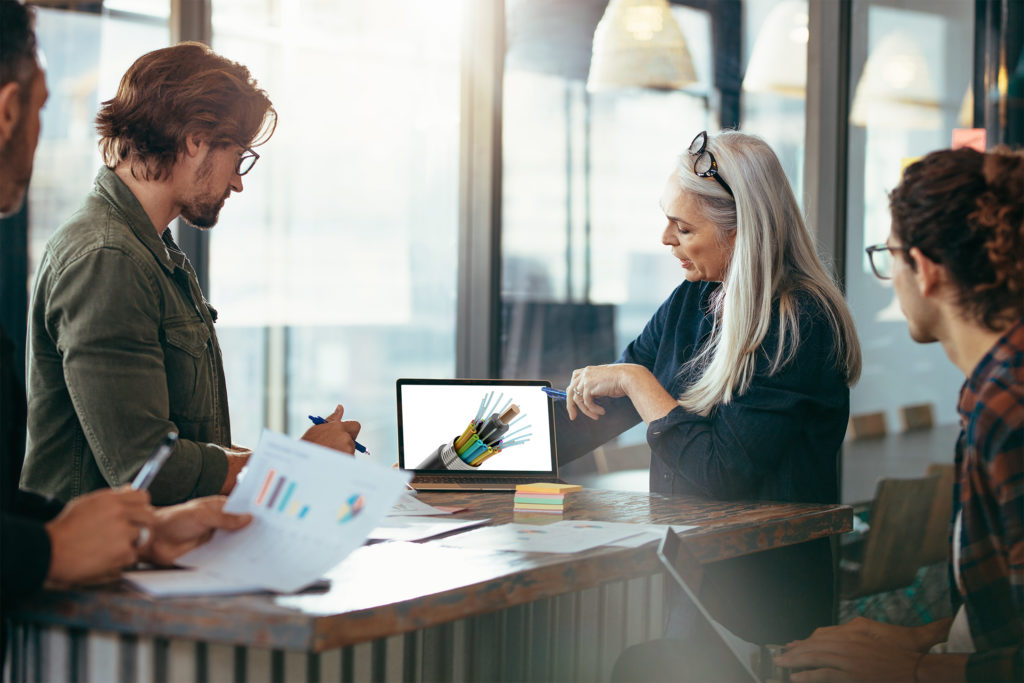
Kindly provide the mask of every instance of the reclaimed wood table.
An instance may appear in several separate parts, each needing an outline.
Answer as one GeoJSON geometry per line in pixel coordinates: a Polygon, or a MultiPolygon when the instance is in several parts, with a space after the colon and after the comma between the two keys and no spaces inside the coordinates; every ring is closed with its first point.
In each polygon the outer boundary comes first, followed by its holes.
{"type": "MultiPolygon", "coordinates": [[[[362,546],[334,570],[330,589],[291,595],[264,594],[189,598],[152,598],[121,583],[87,589],[42,592],[13,610],[5,676],[9,680],[155,681],[286,680],[601,680],[625,646],[662,636],[663,575],[653,541],[638,548],[606,546],[574,554],[521,553],[446,547],[435,540],[421,543],[388,542],[362,546]]],[[[489,518],[491,525],[512,522],[545,523],[561,519],[696,525],[680,536],[688,553],[704,564],[850,531],[852,510],[842,505],[728,502],[646,493],[585,490],[571,494],[564,516],[514,513],[510,493],[437,492],[419,494],[427,504],[467,507],[457,518],[489,518]]]]}

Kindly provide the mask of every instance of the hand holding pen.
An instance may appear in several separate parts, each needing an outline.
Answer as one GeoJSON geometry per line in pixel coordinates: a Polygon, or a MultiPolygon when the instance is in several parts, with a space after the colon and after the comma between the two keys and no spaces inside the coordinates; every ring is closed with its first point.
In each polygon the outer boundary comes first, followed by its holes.
{"type": "Polygon", "coordinates": [[[340,403],[333,413],[326,418],[313,415],[308,416],[314,425],[301,437],[305,440],[337,450],[348,453],[360,452],[369,455],[369,450],[355,440],[362,426],[356,421],[342,421],[344,410],[340,403]]]}
{"type": "MultiPolygon", "coordinates": [[[[178,438],[178,434],[174,432],[169,432],[154,449],[130,485],[131,490],[147,491],[155,478],[172,453],[178,438]]],[[[136,542],[136,546],[143,546],[147,544],[150,536],[149,527],[142,526],[136,542]]]]}

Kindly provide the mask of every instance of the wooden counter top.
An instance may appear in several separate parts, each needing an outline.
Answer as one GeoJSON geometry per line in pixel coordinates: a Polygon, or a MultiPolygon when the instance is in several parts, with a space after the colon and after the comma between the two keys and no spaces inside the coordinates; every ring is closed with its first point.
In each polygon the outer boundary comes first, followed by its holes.
{"type": "MultiPolygon", "coordinates": [[[[23,623],[60,624],[73,627],[280,649],[317,652],[423,628],[601,584],[606,581],[647,575],[660,572],[653,542],[639,548],[602,547],[576,554],[525,553],[449,548],[435,541],[423,543],[382,543],[361,547],[333,571],[330,590],[285,596],[265,594],[222,597],[155,599],[121,584],[71,591],[46,591],[18,608],[11,616],[23,623]]],[[[424,493],[419,497],[429,504],[467,507],[457,518],[490,518],[492,524],[519,522],[544,524],[563,519],[600,520],[646,524],[685,524],[699,527],[681,535],[692,553],[704,564],[851,530],[852,512],[848,506],[727,502],[655,494],[586,490],[571,494],[564,516],[513,514],[511,493],[424,493]]]]}

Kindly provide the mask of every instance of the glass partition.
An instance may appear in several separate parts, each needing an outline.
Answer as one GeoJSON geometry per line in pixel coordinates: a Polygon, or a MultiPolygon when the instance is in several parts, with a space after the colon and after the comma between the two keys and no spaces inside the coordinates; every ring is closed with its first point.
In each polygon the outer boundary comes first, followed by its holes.
{"type": "Polygon", "coordinates": [[[42,113],[41,130],[28,199],[30,220],[29,273],[31,281],[47,240],[77,209],[92,186],[92,182],[102,163],[98,148],[94,121],[101,102],[114,96],[123,73],[141,54],[168,44],[167,2],[124,2],[110,3],[123,11],[105,11],[101,14],[36,8],[36,34],[46,65],[50,97],[42,113]]]}
{"type": "Polygon", "coordinates": [[[888,192],[898,184],[903,166],[933,150],[951,147],[954,128],[968,128],[972,125],[968,100],[971,82],[973,34],[973,4],[911,0],[894,7],[887,3],[854,1],[851,37],[851,97],[849,138],[847,264],[846,272],[847,296],[858,327],[864,358],[863,376],[851,395],[851,413],[885,412],[890,430],[899,430],[899,407],[933,402],[937,424],[956,422],[955,397],[964,379],[937,344],[923,345],[912,342],[890,282],[873,277],[864,247],[886,240],[890,228],[888,192]]]}
{"type": "Polygon", "coordinates": [[[745,35],[745,69],[741,105],[741,130],[763,137],[777,154],[790,182],[798,202],[803,203],[803,182],[805,147],[808,20],[808,0],[743,0],[745,35]]]}
{"type": "Polygon", "coordinates": [[[309,426],[308,415],[328,412],[339,402],[346,406],[346,416],[363,423],[360,441],[388,465],[397,458],[394,381],[399,376],[454,376],[454,359],[462,2],[453,0],[426,3],[416,0],[253,2],[247,0],[219,0],[213,4],[213,48],[249,67],[274,102],[280,124],[252,173],[245,177],[245,192],[230,198],[210,239],[210,299],[220,312],[218,330],[224,351],[236,441],[253,446],[264,423],[298,436],[309,426]]]}
{"type": "MultiPolygon", "coordinates": [[[[507,47],[504,84],[502,171],[502,377],[550,379],[555,386],[565,386],[574,367],[613,361],[680,281],[678,267],[661,242],[664,219],[657,202],[678,155],[699,130],[714,129],[710,18],[707,12],[676,5],[672,11],[688,45],[698,82],[677,91],[628,89],[589,93],[586,87],[594,31],[606,2],[550,3],[539,0],[507,1],[507,47]]],[[[643,441],[641,430],[626,437],[627,442],[643,441]]]]}

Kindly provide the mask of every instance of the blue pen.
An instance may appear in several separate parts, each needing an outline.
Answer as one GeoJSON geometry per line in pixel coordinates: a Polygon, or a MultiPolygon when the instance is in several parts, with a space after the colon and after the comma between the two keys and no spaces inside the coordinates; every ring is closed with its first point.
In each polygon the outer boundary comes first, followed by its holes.
{"type": "Polygon", "coordinates": [[[558,400],[566,400],[567,396],[565,391],[554,389],[547,387],[541,387],[542,391],[546,394],[553,399],[558,400]]]}
{"type": "MultiPolygon", "coordinates": [[[[323,424],[327,422],[327,420],[319,416],[309,415],[308,417],[313,423],[315,425],[323,424]]],[[[356,451],[369,455],[369,451],[361,444],[357,441],[354,441],[356,451]]]]}

